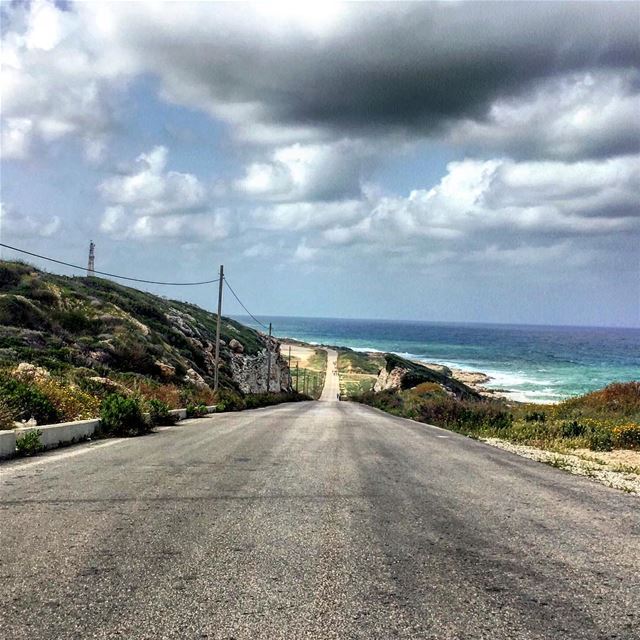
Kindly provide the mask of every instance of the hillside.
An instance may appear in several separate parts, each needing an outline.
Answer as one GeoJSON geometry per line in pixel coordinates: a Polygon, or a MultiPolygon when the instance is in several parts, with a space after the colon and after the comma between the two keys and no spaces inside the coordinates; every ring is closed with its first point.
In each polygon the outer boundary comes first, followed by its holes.
{"type": "MultiPolygon", "coordinates": [[[[1,261],[0,266],[0,367],[6,371],[22,362],[43,367],[48,373],[71,380],[81,386],[88,382],[131,386],[132,382],[150,387],[167,386],[184,395],[191,391],[208,392],[213,387],[216,316],[194,305],[167,299],[96,277],[70,277],[50,274],[23,263],[1,261]]],[[[292,388],[287,362],[280,357],[279,342],[224,316],[221,328],[221,353],[220,386],[238,394],[266,391],[267,348],[272,352],[272,372],[270,392],[288,391],[292,388]]]]}

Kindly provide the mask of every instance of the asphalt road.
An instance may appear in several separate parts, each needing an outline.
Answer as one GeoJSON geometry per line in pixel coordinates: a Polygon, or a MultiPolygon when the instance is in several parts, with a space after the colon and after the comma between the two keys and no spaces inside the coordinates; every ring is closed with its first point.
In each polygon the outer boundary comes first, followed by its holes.
{"type": "Polygon", "coordinates": [[[325,382],[321,396],[318,400],[325,402],[333,402],[338,401],[339,391],[339,378],[337,365],[338,353],[332,349],[327,349],[327,361],[325,378],[325,382]]]}
{"type": "Polygon", "coordinates": [[[307,402],[197,420],[141,438],[80,445],[33,459],[0,464],[0,635],[3,640],[53,638],[191,639],[204,638],[378,638],[491,639],[640,638],[640,499],[462,437],[345,402],[307,402]]]}

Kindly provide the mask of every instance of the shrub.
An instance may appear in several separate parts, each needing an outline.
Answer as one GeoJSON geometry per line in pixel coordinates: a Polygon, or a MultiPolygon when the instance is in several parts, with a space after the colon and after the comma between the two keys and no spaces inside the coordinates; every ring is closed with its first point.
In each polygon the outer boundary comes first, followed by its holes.
{"type": "Polygon", "coordinates": [[[148,410],[151,424],[155,426],[164,425],[171,425],[175,424],[176,420],[169,412],[169,408],[166,403],[155,399],[151,399],[146,402],[148,410]]]}
{"type": "Polygon", "coordinates": [[[605,428],[594,428],[589,435],[589,449],[593,451],[611,451],[613,448],[613,436],[611,431],[605,428]]]}
{"type": "Polygon", "coordinates": [[[575,420],[569,422],[565,422],[561,424],[560,429],[562,437],[567,438],[571,438],[580,437],[584,435],[586,431],[585,426],[575,420]]]}
{"type": "Polygon", "coordinates": [[[623,383],[614,383],[600,390],[595,391],[582,396],[566,400],[558,406],[559,413],[566,417],[580,414],[585,416],[630,419],[636,421],[640,419],[640,381],[623,383]]]}
{"type": "Polygon", "coordinates": [[[186,405],[189,402],[182,402],[180,390],[175,384],[160,384],[148,379],[142,379],[137,382],[135,386],[135,391],[141,396],[149,400],[157,400],[163,403],[170,409],[176,409],[186,405]]]}
{"type": "Polygon", "coordinates": [[[131,436],[140,435],[149,431],[151,425],[144,420],[139,400],[134,397],[128,397],[118,394],[112,394],[103,401],[100,414],[101,422],[101,429],[106,435],[119,436],[131,436]]]}
{"type": "Polygon", "coordinates": [[[442,395],[446,393],[440,385],[436,383],[430,382],[425,382],[418,385],[412,389],[412,392],[417,395],[442,395]]]}
{"type": "Polygon", "coordinates": [[[224,390],[219,390],[216,399],[216,407],[217,411],[239,411],[245,409],[245,403],[242,397],[232,391],[224,390]]]}
{"type": "Polygon", "coordinates": [[[247,394],[244,398],[244,409],[252,409],[274,405],[287,402],[292,402],[307,401],[312,399],[310,396],[298,393],[294,391],[289,393],[273,393],[247,394]]]}
{"type": "Polygon", "coordinates": [[[542,412],[537,411],[533,411],[527,413],[524,417],[525,422],[546,422],[546,415],[542,412]]]}
{"type": "Polygon", "coordinates": [[[18,380],[4,373],[0,378],[0,394],[9,408],[13,411],[17,420],[23,419],[27,420],[32,417],[40,424],[54,423],[60,421],[58,412],[47,396],[34,384],[18,380]]]}
{"type": "Polygon", "coordinates": [[[207,409],[206,405],[200,404],[191,404],[186,407],[187,417],[192,418],[202,417],[207,415],[207,409]]]}
{"type": "Polygon", "coordinates": [[[29,456],[39,452],[44,448],[42,445],[40,438],[42,431],[35,429],[28,431],[22,435],[16,438],[16,448],[19,455],[29,456]]]}
{"type": "Polygon", "coordinates": [[[218,394],[214,393],[212,389],[208,387],[196,388],[191,386],[181,389],[180,398],[181,401],[180,406],[196,405],[200,404],[209,405],[215,404],[220,392],[218,394]]]}
{"type": "Polygon", "coordinates": [[[613,428],[613,437],[615,445],[621,448],[640,449],[640,424],[629,423],[613,428]]]}
{"type": "Polygon", "coordinates": [[[4,399],[0,397],[0,430],[8,430],[13,429],[14,425],[14,418],[15,420],[14,412],[4,399]]]}
{"type": "Polygon", "coordinates": [[[65,384],[53,379],[47,379],[35,383],[37,387],[48,399],[56,410],[59,420],[66,421],[89,419],[94,418],[99,415],[100,405],[99,399],[93,395],[75,386],[69,384],[65,384]]]}

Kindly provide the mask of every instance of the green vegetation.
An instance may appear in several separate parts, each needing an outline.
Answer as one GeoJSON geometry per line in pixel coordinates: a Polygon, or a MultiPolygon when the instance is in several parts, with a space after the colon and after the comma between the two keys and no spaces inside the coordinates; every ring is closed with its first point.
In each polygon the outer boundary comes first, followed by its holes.
{"type": "Polygon", "coordinates": [[[228,391],[224,391],[219,394],[216,404],[216,411],[220,412],[227,411],[239,411],[258,408],[275,405],[286,402],[295,402],[311,400],[310,396],[294,392],[290,393],[271,393],[247,394],[243,396],[228,391]]]}
{"type": "Polygon", "coordinates": [[[152,398],[145,403],[149,414],[149,418],[151,425],[156,426],[171,425],[175,424],[176,420],[169,412],[169,407],[165,402],[152,398]]]}
{"type": "Polygon", "coordinates": [[[640,382],[613,383],[604,389],[554,405],[515,404],[493,399],[455,399],[438,383],[423,383],[413,388],[360,394],[356,400],[396,415],[439,426],[473,437],[495,437],[513,442],[549,449],[589,448],[593,451],[606,451],[616,448],[640,449],[640,382]]]}
{"type": "Polygon", "coordinates": [[[41,451],[43,448],[40,438],[42,434],[41,430],[33,429],[16,438],[16,447],[18,455],[27,456],[33,455],[41,451]]]}
{"type": "Polygon", "coordinates": [[[379,370],[385,366],[385,360],[383,355],[379,354],[359,352],[344,348],[340,348],[338,352],[338,369],[340,373],[348,373],[369,374],[377,377],[379,370]]]}
{"type": "MultiPolygon", "coordinates": [[[[270,397],[260,400],[244,395],[232,374],[231,361],[234,356],[229,346],[233,339],[235,352],[251,357],[265,348],[265,340],[261,334],[229,318],[222,318],[219,378],[220,388],[216,395],[213,390],[216,315],[191,304],[170,300],[95,277],[69,277],[46,273],[24,263],[0,261],[0,428],[14,428],[14,421],[27,421],[33,418],[40,424],[91,418],[106,414],[108,434],[145,432],[137,413],[148,412],[150,424],[171,424],[170,408],[189,407],[192,414],[201,414],[203,406],[218,405],[220,411],[276,402],[270,397]]],[[[318,366],[325,354],[322,350],[311,365],[318,366]]],[[[293,398],[284,394],[278,401],[293,398]]]]}
{"type": "Polygon", "coordinates": [[[14,428],[14,423],[16,416],[14,411],[9,405],[5,398],[0,397],[0,430],[8,430],[14,428]]]}
{"type": "Polygon", "coordinates": [[[243,403],[241,409],[253,409],[275,405],[287,402],[293,402],[308,401],[314,399],[308,394],[294,392],[288,393],[279,393],[247,394],[242,399],[243,403]]]}
{"type": "Polygon", "coordinates": [[[186,407],[187,418],[193,418],[204,417],[207,413],[207,406],[203,404],[191,404],[186,407]]]}
{"type": "Polygon", "coordinates": [[[7,409],[13,416],[15,420],[28,420],[33,417],[39,423],[51,423],[59,420],[60,415],[48,397],[36,386],[10,376],[5,373],[0,373],[0,394],[7,409]]]}
{"type": "Polygon", "coordinates": [[[372,390],[380,370],[385,366],[386,362],[383,354],[358,352],[345,348],[338,349],[338,368],[340,379],[340,388],[341,396],[346,397],[357,396],[372,390]]]}
{"type": "Polygon", "coordinates": [[[141,435],[150,431],[153,425],[144,419],[140,401],[137,397],[128,397],[118,394],[111,394],[103,401],[100,412],[101,425],[101,429],[104,435],[115,436],[134,436],[141,435]]]}
{"type": "MultiPolygon", "coordinates": [[[[80,368],[93,370],[93,376],[118,378],[120,374],[134,374],[150,380],[184,386],[187,370],[192,370],[208,384],[213,383],[213,366],[212,347],[215,343],[216,316],[192,304],[170,300],[99,278],[69,277],[46,273],[24,263],[0,261],[0,368],[13,366],[20,361],[42,366],[55,375],[72,372],[80,368]]],[[[227,346],[232,339],[241,342],[245,354],[254,355],[264,348],[264,343],[257,332],[229,318],[222,318],[221,337],[227,346]]],[[[223,344],[220,383],[222,387],[239,391],[231,375],[229,364],[230,354],[228,347],[223,344]]]]}

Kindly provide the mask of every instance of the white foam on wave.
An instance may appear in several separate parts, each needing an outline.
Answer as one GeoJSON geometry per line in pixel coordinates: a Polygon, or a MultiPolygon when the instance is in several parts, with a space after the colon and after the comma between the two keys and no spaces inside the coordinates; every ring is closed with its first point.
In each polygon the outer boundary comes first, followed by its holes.
{"type": "Polygon", "coordinates": [[[550,388],[554,384],[553,380],[538,378],[529,375],[523,371],[509,372],[502,370],[489,370],[483,371],[492,378],[489,386],[520,387],[527,385],[550,388]]]}

